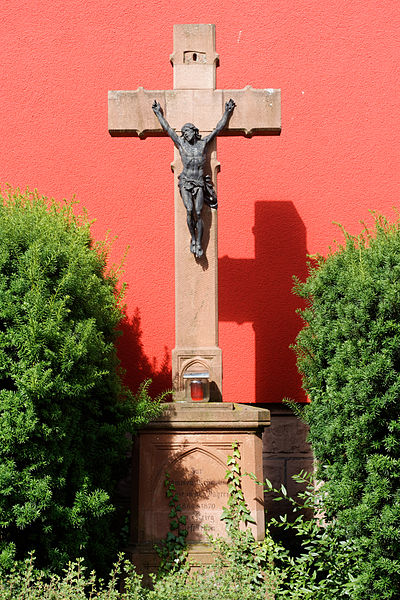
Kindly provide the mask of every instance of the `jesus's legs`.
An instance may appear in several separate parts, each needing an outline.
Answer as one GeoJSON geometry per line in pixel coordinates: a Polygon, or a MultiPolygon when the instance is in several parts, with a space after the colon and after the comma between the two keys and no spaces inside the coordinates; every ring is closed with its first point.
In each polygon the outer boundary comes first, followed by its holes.
{"type": "Polygon", "coordinates": [[[196,247],[196,233],[195,224],[193,216],[193,210],[194,208],[193,203],[192,196],[191,192],[182,188],[180,192],[187,214],[187,225],[191,236],[190,251],[195,255],[196,247]]]}
{"type": "Polygon", "coordinates": [[[203,255],[203,251],[201,245],[202,238],[203,232],[203,220],[201,215],[203,207],[204,201],[204,194],[202,188],[198,188],[194,201],[196,218],[196,239],[195,254],[198,259],[203,255]]]}

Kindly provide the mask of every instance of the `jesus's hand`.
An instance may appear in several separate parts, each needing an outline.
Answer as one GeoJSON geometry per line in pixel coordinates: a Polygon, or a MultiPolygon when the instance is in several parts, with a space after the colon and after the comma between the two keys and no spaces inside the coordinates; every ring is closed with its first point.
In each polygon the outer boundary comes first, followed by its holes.
{"type": "Polygon", "coordinates": [[[225,107],[225,111],[229,114],[231,114],[233,111],[236,105],[233,99],[230,99],[230,100],[226,102],[225,107]]]}
{"type": "Polygon", "coordinates": [[[160,103],[155,100],[154,101],[152,105],[153,112],[154,112],[156,116],[158,116],[162,115],[162,111],[160,103]]]}

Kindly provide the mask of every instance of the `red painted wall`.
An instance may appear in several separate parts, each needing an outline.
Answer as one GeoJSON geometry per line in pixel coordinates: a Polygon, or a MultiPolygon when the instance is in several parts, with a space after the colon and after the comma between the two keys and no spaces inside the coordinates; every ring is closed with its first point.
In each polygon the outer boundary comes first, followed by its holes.
{"type": "Polygon", "coordinates": [[[292,351],[288,348],[301,324],[294,312],[300,301],[291,295],[291,275],[305,276],[306,253],[325,253],[339,231],[331,222],[339,221],[354,234],[360,230],[359,220],[368,218],[369,208],[390,215],[393,206],[399,207],[399,65],[400,12],[397,0],[301,0],[192,2],[186,0],[139,2],[128,0],[8,0],[1,5],[0,181],[22,186],[37,187],[41,193],[61,199],[75,194],[96,221],[93,230],[96,237],[103,237],[107,229],[118,236],[111,258],[117,261],[129,244],[125,278],[128,283],[126,334],[119,348],[132,386],[149,373],[155,376],[155,389],[169,384],[170,355],[174,342],[173,183],[169,165],[174,151],[169,139],[111,138],[107,131],[107,89],[171,89],[173,72],[168,59],[172,49],[173,23],[216,23],[220,63],[216,82],[219,88],[274,87],[282,89],[282,132],[281,137],[223,138],[218,141],[218,153],[222,168],[219,176],[220,342],[224,355],[224,399],[228,401],[275,402],[286,396],[302,399],[292,351]]]}

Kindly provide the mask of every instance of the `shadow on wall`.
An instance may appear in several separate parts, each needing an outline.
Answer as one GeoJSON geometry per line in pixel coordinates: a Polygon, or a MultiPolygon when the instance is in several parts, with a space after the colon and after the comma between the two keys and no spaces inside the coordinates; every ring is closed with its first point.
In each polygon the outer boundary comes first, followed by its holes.
{"type": "Polygon", "coordinates": [[[208,526],[211,534],[224,532],[225,526],[220,520],[222,508],[227,503],[227,484],[225,480],[226,465],[217,460],[212,452],[202,447],[204,443],[192,435],[190,440],[183,435],[170,430],[157,430],[136,438],[135,460],[133,468],[133,480],[137,483],[133,497],[131,533],[131,544],[150,544],[151,550],[154,543],[165,539],[169,531],[171,500],[167,495],[165,480],[167,472],[178,498],[176,503],[186,518],[186,524],[182,529],[188,530],[187,542],[206,541],[207,537],[203,529],[204,524],[208,526]],[[139,454],[146,469],[140,471],[139,454]],[[212,478],[207,478],[206,473],[212,478]]]}
{"type": "Polygon", "coordinates": [[[219,321],[233,321],[237,323],[252,322],[255,331],[256,379],[255,386],[257,403],[280,402],[285,396],[300,401],[306,400],[301,389],[301,381],[297,371],[294,351],[290,348],[301,326],[301,321],[295,310],[302,305],[301,300],[292,293],[294,274],[302,280],[307,276],[306,261],[306,233],[305,226],[291,201],[255,202],[255,224],[253,230],[255,238],[255,259],[238,259],[225,256],[219,260],[219,321]]]}
{"type": "Polygon", "coordinates": [[[171,361],[169,350],[165,346],[163,360],[159,366],[154,358],[152,363],[144,352],[142,341],[142,334],[140,314],[138,307],[132,319],[127,317],[120,323],[120,328],[122,332],[121,342],[118,346],[118,355],[123,368],[126,372],[124,378],[126,385],[135,393],[140,385],[144,380],[151,379],[152,383],[149,391],[151,396],[154,397],[172,387],[171,361]]]}
{"type": "MultiPolygon", "coordinates": [[[[292,202],[279,201],[255,203],[255,223],[253,229],[255,240],[255,259],[232,258],[225,256],[219,259],[219,321],[232,321],[237,323],[252,322],[255,332],[256,357],[255,376],[256,403],[260,404],[280,402],[285,397],[304,402],[305,397],[301,389],[301,380],[297,371],[294,351],[290,347],[303,324],[295,309],[302,307],[302,301],[292,293],[294,275],[303,280],[307,277],[306,260],[306,232],[305,227],[292,202]]],[[[152,397],[172,387],[172,380],[169,350],[165,348],[163,360],[158,364],[147,357],[143,349],[140,313],[137,308],[134,317],[125,319],[121,324],[122,336],[117,353],[126,372],[125,381],[134,393],[142,382],[150,378],[153,382],[150,389],[152,397]]]]}

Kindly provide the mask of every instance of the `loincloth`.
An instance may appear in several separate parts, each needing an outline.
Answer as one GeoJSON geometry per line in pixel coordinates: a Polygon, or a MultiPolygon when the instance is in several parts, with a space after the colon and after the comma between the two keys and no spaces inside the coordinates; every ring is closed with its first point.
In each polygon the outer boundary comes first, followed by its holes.
{"type": "Polygon", "coordinates": [[[216,209],[218,205],[216,193],[210,176],[206,175],[204,178],[200,178],[196,179],[188,177],[182,173],[178,176],[178,185],[181,195],[183,189],[187,191],[194,197],[195,197],[200,189],[202,189],[204,194],[204,202],[212,208],[216,209]]]}

